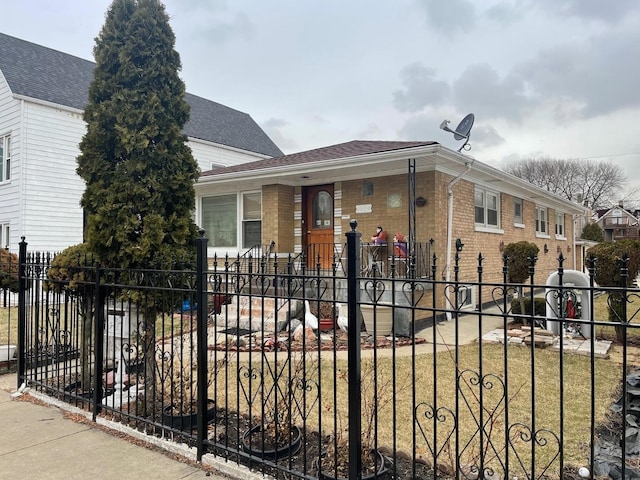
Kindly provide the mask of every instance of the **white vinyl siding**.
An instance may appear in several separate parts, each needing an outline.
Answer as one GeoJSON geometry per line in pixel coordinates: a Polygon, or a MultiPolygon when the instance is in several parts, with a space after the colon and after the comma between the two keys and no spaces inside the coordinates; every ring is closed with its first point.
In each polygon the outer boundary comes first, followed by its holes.
{"type": "Polygon", "coordinates": [[[263,159],[269,157],[251,152],[240,151],[232,148],[198,139],[189,138],[188,145],[192,149],[192,153],[199,166],[201,172],[205,172],[221,166],[232,166],[263,159]]]}
{"type": "MultiPolygon", "coordinates": [[[[14,99],[3,76],[0,71],[0,136],[4,137],[10,135],[11,139],[10,156],[10,181],[4,181],[0,183],[0,223],[11,225],[10,234],[14,238],[3,239],[3,243],[8,244],[13,252],[17,251],[21,230],[21,221],[20,208],[22,196],[22,174],[20,158],[21,150],[21,134],[20,124],[21,102],[14,99]]],[[[5,172],[1,175],[4,179],[5,172]]],[[[3,235],[7,236],[6,230],[3,235]]]]}
{"type": "Polygon", "coordinates": [[[24,142],[27,158],[21,157],[25,175],[23,188],[24,196],[20,204],[22,221],[20,234],[25,236],[30,248],[48,250],[61,250],[71,245],[82,242],[83,216],[80,200],[85,187],[83,180],[76,173],[77,164],[76,159],[80,153],[79,143],[86,130],[81,113],[72,110],[56,109],[43,105],[28,102],[24,102],[23,122],[24,142]]]}
{"type": "MultiPolygon", "coordinates": [[[[13,237],[9,243],[15,249],[23,234],[31,250],[58,251],[82,241],[83,223],[83,214],[80,201],[85,185],[76,172],[79,144],[86,130],[81,111],[64,107],[54,107],[24,100],[15,100],[0,72],[0,139],[10,135],[11,146],[9,159],[11,180],[0,182],[0,221],[10,223],[13,237]]],[[[230,165],[262,159],[264,156],[190,138],[189,144],[197,161],[203,171],[210,168],[211,163],[230,165]]],[[[7,170],[3,168],[3,179],[7,170]]]]}

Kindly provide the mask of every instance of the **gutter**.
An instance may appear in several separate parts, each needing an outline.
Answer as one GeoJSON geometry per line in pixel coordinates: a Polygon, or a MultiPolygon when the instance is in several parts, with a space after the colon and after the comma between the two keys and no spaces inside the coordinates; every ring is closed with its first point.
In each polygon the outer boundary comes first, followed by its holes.
{"type": "Polygon", "coordinates": [[[84,110],[73,107],[35,98],[20,94],[14,94],[13,98],[17,100],[24,101],[40,105],[70,112],[78,114],[82,114],[84,110]]]}
{"type": "MultiPolygon", "coordinates": [[[[453,208],[454,204],[453,187],[464,176],[469,172],[475,160],[472,160],[465,163],[466,169],[451,181],[449,183],[447,188],[448,202],[447,229],[447,238],[446,242],[447,246],[445,273],[445,280],[447,284],[450,282],[451,273],[450,264],[451,266],[452,244],[452,240],[453,208]]],[[[445,287],[445,295],[448,305],[453,305],[450,298],[450,289],[445,287]]],[[[449,308],[447,308],[446,315],[447,320],[451,322],[451,312],[449,308]]]]}

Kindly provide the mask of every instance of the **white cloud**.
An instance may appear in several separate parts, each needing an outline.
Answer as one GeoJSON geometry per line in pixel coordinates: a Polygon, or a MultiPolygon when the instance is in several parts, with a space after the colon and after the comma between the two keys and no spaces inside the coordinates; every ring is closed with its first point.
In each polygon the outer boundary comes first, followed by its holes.
{"type": "MultiPolygon", "coordinates": [[[[435,140],[455,150],[461,145],[438,127],[446,117],[454,127],[470,111],[477,117],[471,135],[472,154],[481,161],[501,162],[506,158],[537,154],[560,158],[588,157],[640,151],[636,122],[640,115],[640,91],[636,84],[640,74],[640,3],[636,0],[483,0],[397,0],[392,4],[358,0],[347,2],[308,2],[264,0],[165,0],[183,65],[181,74],[189,91],[250,114],[287,153],[339,143],[359,138],[387,140],[435,140]]],[[[0,31],[91,60],[93,44],[111,0],[76,1],[25,0],[3,4],[0,31]]],[[[640,156],[611,157],[626,167],[631,181],[640,183],[640,169],[634,167],[640,156]]]]}

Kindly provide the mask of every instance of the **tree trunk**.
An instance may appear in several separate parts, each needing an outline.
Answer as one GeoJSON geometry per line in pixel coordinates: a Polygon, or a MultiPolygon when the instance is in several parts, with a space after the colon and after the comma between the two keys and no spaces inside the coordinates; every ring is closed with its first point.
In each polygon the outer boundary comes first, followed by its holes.
{"type": "MultiPolygon", "coordinates": [[[[144,324],[141,341],[143,349],[143,353],[145,361],[145,394],[148,399],[152,399],[152,401],[156,399],[157,375],[157,362],[155,348],[155,332],[156,314],[155,309],[146,307],[143,311],[143,320],[144,324]]],[[[146,407],[151,407],[151,403],[145,402],[146,407]]]]}

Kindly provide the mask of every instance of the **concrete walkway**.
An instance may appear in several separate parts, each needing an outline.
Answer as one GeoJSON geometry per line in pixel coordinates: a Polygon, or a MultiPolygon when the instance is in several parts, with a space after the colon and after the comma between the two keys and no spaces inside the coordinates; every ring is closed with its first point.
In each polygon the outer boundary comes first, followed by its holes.
{"type": "Polygon", "coordinates": [[[174,443],[147,438],[140,433],[138,438],[105,428],[104,422],[77,421],[85,417],[86,413],[79,410],[74,415],[72,407],[58,408],[52,404],[39,404],[37,395],[10,393],[16,386],[16,374],[0,375],[0,478],[9,479],[68,480],[101,479],[136,480],[147,478],[156,480],[201,479],[207,478],[217,480],[232,478],[255,480],[263,478],[234,463],[228,463],[205,456],[202,464],[195,463],[195,451],[184,446],[168,445],[173,451],[163,450],[164,444],[174,443]]]}

